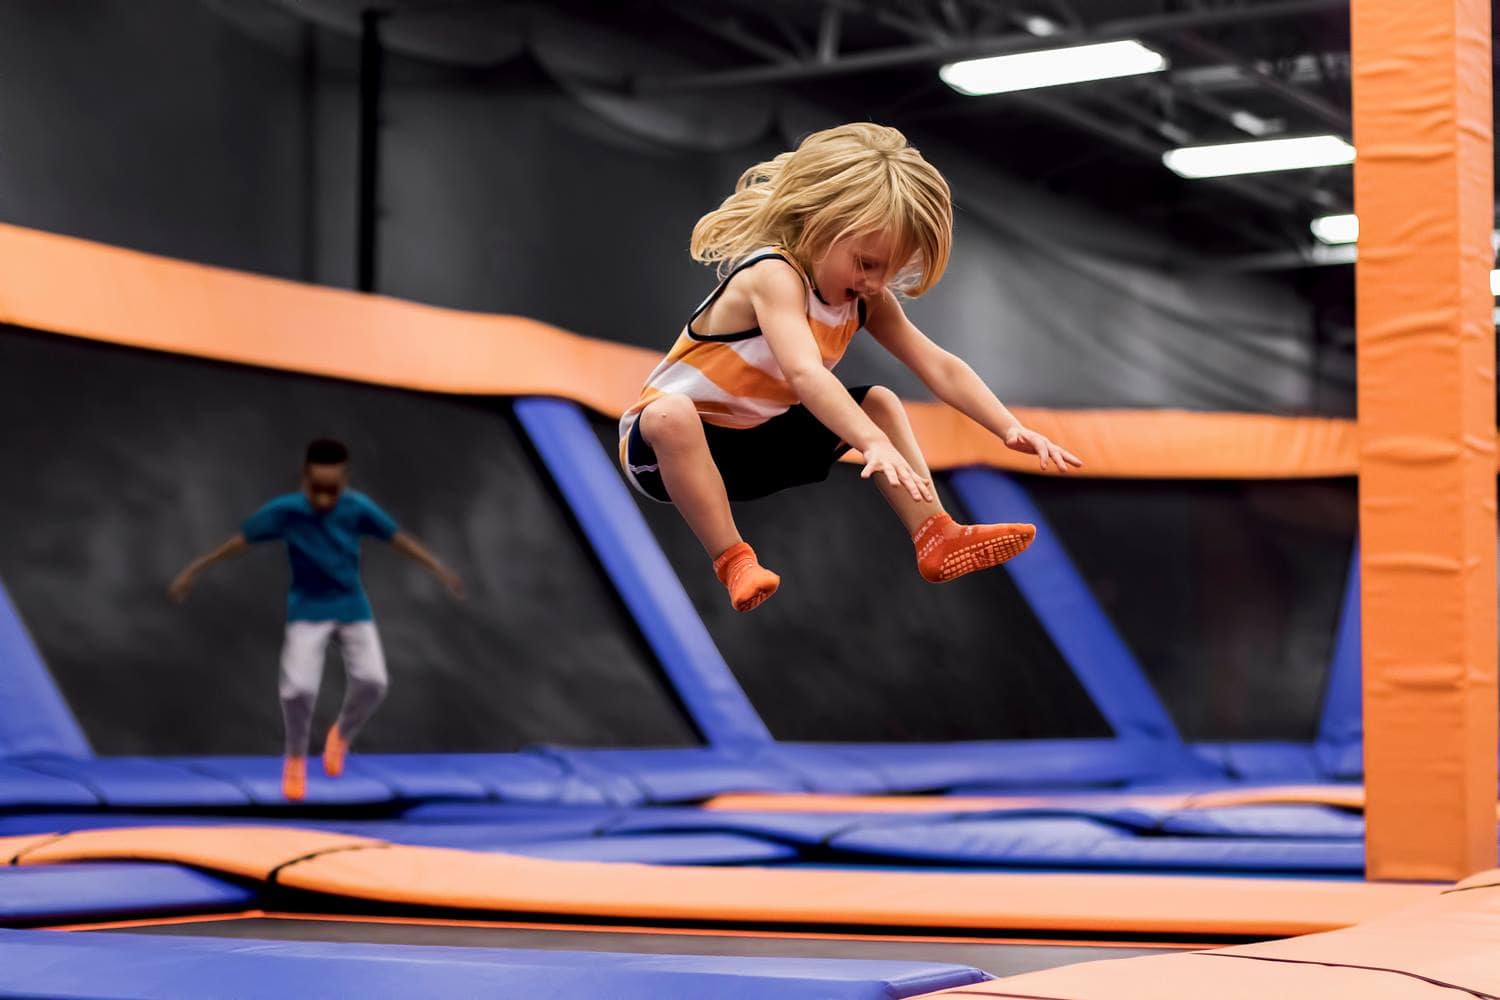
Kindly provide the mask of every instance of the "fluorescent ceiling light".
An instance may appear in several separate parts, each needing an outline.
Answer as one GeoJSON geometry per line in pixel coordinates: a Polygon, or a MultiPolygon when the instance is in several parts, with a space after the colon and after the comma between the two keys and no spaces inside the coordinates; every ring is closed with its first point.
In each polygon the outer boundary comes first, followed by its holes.
{"type": "Polygon", "coordinates": [[[1342,214],[1325,216],[1312,220],[1310,227],[1316,238],[1325,244],[1333,245],[1356,243],[1359,231],[1357,215],[1352,214],[1342,214]]]}
{"type": "Polygon", "coordinates": [[[1160,71],[1168,66],[1166,57],[1136,41],[1120,41],[1025,52],[959,62],[943,66],[939,72],[941,79],[956,91],[971,96],[1015,91],[1160,71]]]}
{"type": "Polygon", "coordinates": [[[1180,148],[1163,153],[1163,163],[1182,177],[1201,178],[1348,164],[1355,159],[1355,148],[1337,135],[1321,135],[1180,148]]]}
{"type": "Polygon", "coordinates": [[[1036,15],[1024,17],[1024,28],[1033,35],[1045,37],[1058,33],[1059,29],[1056,23],[1045,17],[1036,15]]]}

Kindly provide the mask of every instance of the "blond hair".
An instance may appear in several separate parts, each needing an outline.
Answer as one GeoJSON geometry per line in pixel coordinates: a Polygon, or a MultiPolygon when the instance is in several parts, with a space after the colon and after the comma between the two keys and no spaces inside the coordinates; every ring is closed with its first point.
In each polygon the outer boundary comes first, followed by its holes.
{"type": "Polygon", "coordinates": [[[895,128],[868,123],[850,123],[811,134],[794,150],[753,166],[740,177],[733,194],[694,226],[690,251],[695,260],[718,264],[721,275],[752,251],[767,245],[784,246],[805,266],[822,257],[837,240],[888,231],[895,239],[897,276],[890,284],[910,297],[922,294],[939,281],[949,261],[952,235],[952,205],[948,183],[895,128]]]}

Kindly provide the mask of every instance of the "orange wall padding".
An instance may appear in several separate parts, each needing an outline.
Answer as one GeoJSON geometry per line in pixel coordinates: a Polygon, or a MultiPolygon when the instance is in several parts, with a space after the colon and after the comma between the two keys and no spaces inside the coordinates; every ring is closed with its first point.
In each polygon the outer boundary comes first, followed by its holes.
{"type": "Polygon", "coordinates": [[[1488,279],[1493,223],[1490,4],[1487,0],[1361,0],[1351,5],[1357,211],[1361,227],[1357,282],[1365,773],[1368,790],[1367,873],[1383,879],[1454,879],[1496,864],[1497,708],[1495,341],[1488,279]]]}
{"type": "Polygon", "coordinates": [[[174,861],[251,878],[265,878],[276,869],[278,885],[360,899],[448,908],[647,920],[670,920],[1105,933],[1278,936],[1345,927],[1431,897],[1437,890],[1427,886],[1317,880],[1153,876],[827,871],[822,870],[689,867],[546,860],[486,852],[386,844],[381,841],[279,827],[150,827],[64,834],[39,847],[34,837],[0,838],[0,863],[36,864],[119,859],[174,861]]]}
{"type": "MultiPolygon", "coordinates": [[[[1455,997],[1492,997],[1500,995],[1500,887],[1465,891],[1451,891],[1353,927],[1295,938],[1183,954],[1085,963],[1005,978],[927,995],[919,1000],[971,997],[1094,1000],[1262,1000],[1269,997],[1324,998],[1331,1000],[1438,1000],[1455,997]]],[[[1487,873],[1490,883],[1500,877],[1500,871],[1487,873]]]]}
{"type": "MultiPolygon", "coordinates": [[[[425,391],[496,395],[550,395],[568,398],[608,416],[615,416],[636,399],[647,374],[660,358],[658,352],[577,335],[527,318],[470,313],[230,271],[32,230],[0,224],[0,321],[31,329],[199,357],[425,391]]],[[[1356,465],[1355,427],[1347,420],[1165,411],[1063,411],[1016,407],[1017,416],[1087,459],[1085,474],[1094,476],[1261,478],[1353,475],[1356,465]]],[[[984,463],[1021,471],[1037,471],[1034,457],[1011,452],[970,420],[938,403],[911,403],[912,423],[934,469],[984,463]]],[[[677,331],[663,330],[663,350],[677,331]]]]}

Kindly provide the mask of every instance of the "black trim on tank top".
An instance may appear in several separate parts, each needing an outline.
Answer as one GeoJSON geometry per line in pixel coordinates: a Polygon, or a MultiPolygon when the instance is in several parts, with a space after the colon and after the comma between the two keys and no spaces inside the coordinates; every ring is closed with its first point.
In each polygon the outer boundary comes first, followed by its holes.
{"type": "Polygon", "coordinates": [[[686,326],[685,331],[690,339],[699,342],[715,342],[726,343],[747,340],[762,335],[762,331],[758,326],[742,331],[723,334],[700,334],[693,330],[693,324],[723,293],[730,281],[740,272],[768,259],[779,259],[795,266],[784,254],[773,251],[750,257],[731,270],[713,291],[693,313],[686,326]]]}

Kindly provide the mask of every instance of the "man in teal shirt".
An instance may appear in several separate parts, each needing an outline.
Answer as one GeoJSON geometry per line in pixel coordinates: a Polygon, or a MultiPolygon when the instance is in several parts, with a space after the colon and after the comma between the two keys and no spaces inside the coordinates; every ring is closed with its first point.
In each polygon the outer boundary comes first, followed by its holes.
{"type": "Polygon", "coordinates": [[[366,495],[349,489],[349,452],[341,442],[326,438],[313,441],[307,448],[301,491],[274,498],[245,520],[239,533],[188,565],[173,582],[168,593],[176,602],[184,600],[199,576],[210,565],[244,552],[252,542],[282,541],[287,545],[291,574],[279,688],[285,723],[284,795],[293,800],[304,798],[311,725],[329,639],[336,637],[347,673],[346,695],[338,718],[326,737],[323,758],[325,772],[334,778],[341,774],[347,748],[384,697],[389,679],[372,609],[359,577],[360,543],[364,535],[380,539],[427,568],[456,595],[462,598],[463,582],[366,495]]]}

